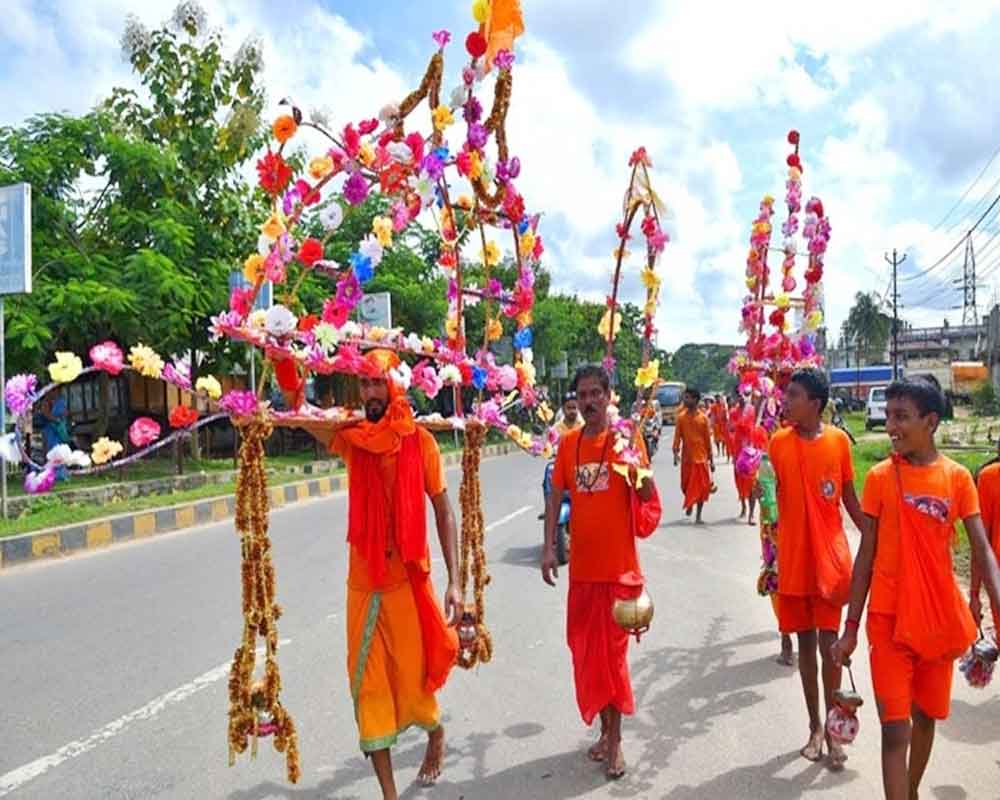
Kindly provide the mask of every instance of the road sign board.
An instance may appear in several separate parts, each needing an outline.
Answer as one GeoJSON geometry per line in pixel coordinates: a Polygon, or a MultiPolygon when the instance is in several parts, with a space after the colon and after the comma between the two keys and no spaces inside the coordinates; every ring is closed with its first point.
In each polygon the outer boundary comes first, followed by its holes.
{"type": "Polygon", "coordinates": [[[32,289],[31,191],[30,184],[23,183],[0,187],[0,295],[30,293],[32,289]]]}

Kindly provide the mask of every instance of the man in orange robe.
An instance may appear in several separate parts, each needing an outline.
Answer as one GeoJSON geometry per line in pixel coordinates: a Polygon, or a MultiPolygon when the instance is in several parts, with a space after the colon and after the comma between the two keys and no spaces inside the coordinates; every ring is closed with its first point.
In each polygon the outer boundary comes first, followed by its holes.
{"type": "Polygon", "coordinates": [[[673,448],[675,467],[679,462],[681,469],[680,478],[685,513],[689,516],[695,511],[695,524],[703,524],[702,516],[703,506],[710,496],[712,485],[711,473],[715,471],[708,418],[699,410],[700,391],[689,387],[684,392],[683,399],[685,410],[676,421],[673,448]]]}
{"type": "Polygon", "coordinates": [[[980,580],[985,583],[993,608],[1000,608],[1000,572],[983,525],[975,485],[968,470],[937,452],[934,435],[945,407],[939,387],[922,379],[892,383],[887,390],[887,431],[895,453],[869,471],[865,484],[862,509],[868,519],[854,568],[850,603],[842,637],[833,648],[833,656],[840,662],[855,652],[861,617],[868,599],[867,634],[874,692],[882,727],[882,771],[886,800],[909,800],[917,796],[933,745],[936,721],[949,715],[954,662],[976,639],[976,618],[981,612],[977,591],[969,609],[954,579],[951,550],[957,520],[963,520],[980,580]]]}
{"type": "MultiPolygon", "coordinates": [[[[829,385],[824,374],[815,368],[795,371],[786,389],[784,412],[790,426],[775,433],[771,440],[769,457],[777,478],[778,520],[778,604],[779,628],[782,634],[797,634],[799,649],[799,670],[809,718],[810,733],[808,742],[799,753],[810,762],[823,758],[824,728],[819,705],[817,643],[821,655],[824,696],[827,713],[833,705],[833,694],[840,686],[841,670],[830,654],[840,626],[841,609],[850,596],[851,556],[839,508],[842,504],[860,530],[866,525],[853,484],[854,475],[850,443],[843,431],[821,423],[821,414],[829,399],[829,385]]],[[[840,769],[847,758],[841,746],[826,736],[830,768],[840,769]]]]}
{"type": "Polygon", "coordinates": [[[726,420],[727,422],[728,412],[722,395],[716,395],[714,402],[711,407],[710,412],[710,417],[712,424],[713,439],[715,446],[715,455],[721,457],[726,455],[727,447],[726,420]]]}
{"type": "Polygon", "coordinates": [[[369,373],[359,379],[361,400],[367,420],[335,433],[317,421],[303,426],[345,460],[349,481],[349,561],[347,595],[348,675],[362,751],[370,757],[385,800],[398,798],[389,750],[403,731],[415,725],[428,732],[428,744],[418,779],[424,786],[434,783],[441,771],[445,744],[435,692],[443,686],[459,649],[454,629],[463,601],[457,583],[457,528],[446,490],[442,459],[433,435],[416,425],[404,391],[388,376],[399,364],[398,356],[388,351],[372,351],[366,357],[369,373]],[[442,614],[431,583],[424,496],[430,497],[449,581],[442,614]]]}
{"type": "MultiPolygon", "coordinates": [[[[635,706],[627,661],[628,633],[613,621],[613,602],[638,595],[642,582],[635,540],[637,535],[649,535],[637,529],[634,511],[638,503],[655,503],[656,491],[651,477],[642,478],[634,468],[628,471],[635,491],[616,467],[615,432],[609,428],[608,409],[611,397],[609,376],[601,366],[590,366],[579,369],[572,383],[585,420],[584,428],[568,433],[560,443],[553,475],[553,489],[547,506],[542,567],[542,579],[552,587],[559,572],[554,547],[556,522],[563,489],[571,492],[571,520],[570,581],[567,606],[567,640],[572,655],[577,699],[581,716],[588,726],[600,715],[602,736],[588,752],[591,759],[605,762],[606,777],[616,780],[625,774],[625,761],[621,746],[621,717],[634,714],[635,706]]],[[[641,461],[646,461],[641,436],[637,442],[641,461]]]]}
{"type": "MultiPolygon", "coordinates": [[[[1000,560],[1000,454],[979,471],[977,482],[979,501],[983,525],[995,556],[1000,560]]],[[[970,603],[979,604],[982,584],[982,573],[978,563],[973,561],[970,591],[970,603]]],[[[1000,608],[991,606],[995,636],[1000,636],[1000,608]]]]}

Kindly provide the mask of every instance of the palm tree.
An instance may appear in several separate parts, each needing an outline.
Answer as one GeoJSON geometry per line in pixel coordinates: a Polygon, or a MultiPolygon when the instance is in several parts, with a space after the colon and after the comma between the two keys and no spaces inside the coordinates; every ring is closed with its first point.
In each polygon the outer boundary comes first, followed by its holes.
{"type": "Polygon", "coordinates": [[[854,350],[868,361],[879,359],[884,351],[891,331],[892,319],[881,311],[879,299],[874,293],[858,292],[855,296],[855,302],[842,326],[842,331],[845,339],[852,342],[854,350]]]}

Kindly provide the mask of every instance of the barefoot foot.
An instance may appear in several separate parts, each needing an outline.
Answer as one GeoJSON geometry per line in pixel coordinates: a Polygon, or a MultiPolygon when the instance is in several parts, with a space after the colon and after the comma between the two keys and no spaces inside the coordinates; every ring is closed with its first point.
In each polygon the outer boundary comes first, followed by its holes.
{"type": "Polygon", "coordinates": [[[827,762],[828,768],[832,771],[839,771],[843,769],[845,763],[848,759],[847,754],[839,743],[832,741],[829,736],[826,739],[828,751],[827,762]]]}
{"type": "Polygon", "coordinates": [[[587,753],[590,760],[597,762],[602,762],[605,760],[607,751],[607,738],[606,734],[602,732],[602,733],[597,743],[596,743],[588,749],[587,753]]]}
{"type": "Polygon", "coordinates": [[[625,776],[626,772],[626,764],[620,741],[617,745],[614,748],[614,757],[609,759],[606,765],[606,777],[610,780],[618,780],[625,776]]]}
{"type": "Polygon", "coordinates": [[[807,760],[813,762],[819,762],[823,756],[823,746],[824,736],[822,731],[818,730],[811,733],[808,743],[800,751],[800,755],[807,760]]]}
{"type": "Polygon", "coordinates": [[[433,786],[441,774],[445,747],[444,729],[442,725],[428,733],[428,743],[423,762],[416,780],[424,787],[433,786]]]}

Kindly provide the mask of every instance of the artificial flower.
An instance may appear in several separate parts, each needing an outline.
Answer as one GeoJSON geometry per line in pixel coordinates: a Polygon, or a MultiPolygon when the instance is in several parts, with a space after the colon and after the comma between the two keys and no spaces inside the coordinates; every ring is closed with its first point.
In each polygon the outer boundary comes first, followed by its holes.
{"type": "Polygon", "coordinates": [[[280,154],[269,151],[257,163],[258,181],[260,186],[267,193],[274,196],[278,195],[286,189],[294,173],[280,154]]]}
{"type": "Polygon", "coordinates": [[[171,411],[168,419],[171,427],[177,429],[182,429],[189,428],[197,422],[198,418],[198,410],[182,405],[177,405],[171,411]]]}
{"type": "Polygon", "coordinates": [[[56,479],[56,472],[54,468],[47,467],[39,471],[35,471],[27,473],[24,480],[24,489],[26,493],[35,495],[45,493],[51,490],[55,483],[56,479]]]}
{"type": "Polygon", "coordinates": [[[234,390],[227,393],[222,399],[220,403],[220,407],[231,416],[236,418],[253,416],[256,412],[258,407],[258,401],[253,391],[243,390],[234,390]]]}
{"type": "Polygon", "coordinates": [[[344,185],[343,192],[344,198],[352,205],[359,205],[367,198],[369,191],[369,185],[367,181],[360,172],[353,172],[344,185]]]}
{"type": "Polygon", "coordinates": [[[7,382],[4,389],[5,401],[7,406],[15,417],[20,416],[30,410],[34,402],[34,396],[37,386],[37,377],[32,374],[19,374],[10,378],[7,382]]]}
{"type": "Polygon", "coordinates": [[[21,460],[21,455],[17,440],[17,433],[8,433],[0,437],[0,458],[9,463],[18,464],[21,460]]]}
{"type": "Polygon", "coordinates": [[[219,381],[213,376],[205,376],[198,378],[195,387],[196,391],[205,393],[213,400],[218,400],[222,395],[222,387],[219,381]]]}
{"type": "Polygon", "coordinates": [[[512,51],[505,49],[501,49],[497,53],[494,59],[494,63],[500,71],[510,70],[515,61],[515,57],[512,51]]]}
{"type": "Polygon", "coordinates": [[[371,267],[376,267],[381,263],[384,254],[382,245],[379,240],[375,236],[369,235],[360,242],[358,251],[362,256],[370,260],[371,267]]]}
{"type": "Polygon", "coordinates": [[[449,107],[445,105],[439,105],[434,110],[432,116],[435,129],[439,131],[443,131],[454,123],[454,117],[449,107]]]}
{"type": "Polygon", "coordinates": [[[376,155],[375,151],[371,144],[366,141],[360,147],[358,153],[358,159],[365,167],[371,167],[375,161],[376,155]]]}
{"type": "Polygon", "coordinates": [[[411,386],[413,378],[412,371],[408,364],[401,362],[399,366],[389,371],[389,377],[402,391],[407,391],[411,386]]]}
{"type": "Polygon", "coordinates": [[[79,450],[73,450],[69,444],[60,444],[50,449],[46,456],[46,465],[51,466],[60,466],[86,468],[90,466],[91,462],[90,457],[85,453],[79,450]]]}
{"type": "Polygon", "coordinates": [[[187,362],[182,361],[174,364],[168,364],[162,368],[161,379],[186,391],[191,391],[192,387],[190,375],[190,368],[187,362]]]}
{"type": "Polygon", "coordinates": [[[298,259],[307,267],[311,267],[324,256],[323,247],[321,242],[313,238],[307,238],[301,244],[298,251],[298,259]]]}
{"type": "Polygon", "coordinates": [[[388,217],[382,216],[377,216],[373,219],[372,226],[373,233],[382,247],[388,247],[392,245],[393,229],[393,222],[388,217]]]}
{"type": "Polygon", "coordinates": [[[462,384],[462,375],[459,367],[453,364],[447,364],[439,371],[439,376],[444,384],[453,386],[462,384]]]}
{"type": "Polygon", "coordinates": [[[159,379],[163,372],[164,363],[161,357],[151,348],[141,343],[130,348],[129,361],[133,369],[142,375],[150,378],[159,379]]]}
{"type": "Polygon", "coordinates": [[[251,285],[255,285],[262,279],[264,274],[265,258],[257,252],[249,256],[245,261],[243,267],[243,274],[245,278],[251,285]]]}
{"type": "Polygon", "coordinates": [[[413,368],[411,378],[411,382],[413,386],[421,390],[429,399],[433,399],[438,395],[444,384],[434,367],[426,361],[422,361],[413,368]]]}
{"type": "Polygon", "coordinates": [[[316,180],[320,180],[334,172],[334,163],[332,158],[328,154],[311,159],[308,166],[308,170],[311,177],[316,180]]]}
{"type": "Polygon", "coordinates": [[[335,231],[341,224],[344,217],[343,210],[338,202],[333,201],[320,212],[320,221],[326,230],[331,231],[335,231]]]}
{"type": "Polygon", "coordinates": [[[113,376],[120,374],[124,366],[123,359],[123,354],[119,346],[114,342],[109,340],[94,346],[90,349],[89,354],[93,366],[113,376]]]}
{"type": "Polygon", "coordinates": [[[352,271],[338,281],[336,289],[336,304],[351,311],[357,306],[361,299],[362,293],[360,282],[355,272],[352,271]]]}
{"type": "Polygon", "coordinates": [[[657,381],[659,377],[659,359],[654,359],[645,366],[638,369],[636,374],[635,385],[640,388],[647,389],[653,386],[657,381]]]}
{"type": "Polygon", "coordinates": [[[287,229],[285,224],[283,215],[278,212],[274,212],[267,219],[260,229],[263,235],[273,242],[277,240],[287,229]]]}
{"type": "Polygon", "coordinates": [[[491,240],[486,243],[485,248],[482,252],[482,259],[485,265],[491,267],[498,265],[500,263],[501,255],[500,249],[495,242],[491,240]]]}
{"type": "Polygon", "coordinates": [[[268,333],[275,337],[287,336],[296,330],[298,322],[297,317],[285,306],[281,304],[276,304],[266,311],[264,326],[268,333]]]}
{"type": "Polygon", "coordinates": [[[488,323],[487,328],[487,337],[488,341],[497,341],[503,336],[503,327],[501,322],[495,318],[491,318],[488,323]]]}
{"type": "MultiPolygon", "coordinates": [[[[431,36],[440,49],[442,49],[447,46],[451,39],[451,35],[449,31],[445,29],[436,31],[431,36]]],[[[395,111],[398,115],[398,106],[395,111]]]]}
{"type": "Polygon", "coordinates": [[[56,361],[49,365],[48,370],[53,381],[57,383],[69,383],[75,380],[84,368],[81,359],[71,352],[56,352],[56,361]]]}
{"type": "Polygon", "coordinates": [[[103,436],[93,443],[91,453],[91,458],[94,464],[101,465],[110,461],[121,453],[124,449],[121,443],[103,436]]]}
{"type": "Polygon", "coordinates": [[[137,448],[143,448],[153,443],[160,437],[161,429],[159,423],[148,417],[139,417],[133,422],[129,428],[129,439],[133,446],[137,448]]]}
{"type": "Polygon", "coordinates": [[[322,348],[327,351],[331,350],[339,343],[340,335],[338,329],[328,322],[323,321],[317,324],[312,331],[315,338],[315,342],[322,348]]]}
{"type": "MultiPolygon", "coordinates": [[[[515,333],[513,340],[513,345],[515,349],[529,353],[533,343],[533,335],[531,327],[525,327],[515,333]]],[[[531,360],[530,357],[524,360],[531,360]]]]}
{"type": "MultiPolygon", "coordinates": [[[[477,31],[473,31],[467,37],[465,43],[467,52],[475,59],[479,58],[486,53],[488,46],[486,38],[477,31]]],[[[478,72],[476,76],[478,79],[478,72]]]]}
{"type": "Polygon", "coordinates": [[[283,144],[293,137],[297,131],[298,125],[293,117],[289,115],[282,115],[275,120],[272,126],[272,132],[275,138],[279,143],[283,144]]]}
{"type": "Polygon", "coordinates": [[[459,327],[459,322],[456,316],[449,314],[445,322],[445,330],[447,338],[451,341],[457,339],[459,327]]]}
{"type": "Polygon", "coordinates": [[[619,312],[614,314],[614,325],[612,331],[611,324],[612,310],[608,307],[599,324],[598,331],[604,340],[613,339],[617,336],[621,326],[621,322],[622,314],[619,312]]]}
{"type": "Polygon", "coordinates": [[[350,260],[352,271],[359,283],[364,284],[371,280],[374,275],[374,271],[371,258],[359,252],[356,252],[351,255],[350,260]]]}

